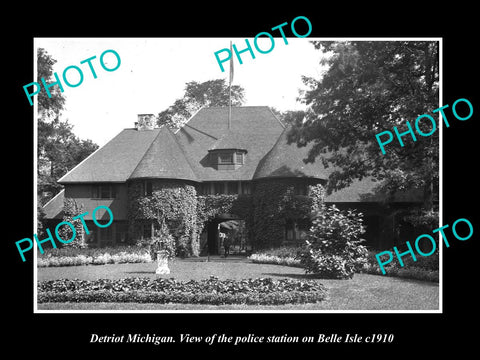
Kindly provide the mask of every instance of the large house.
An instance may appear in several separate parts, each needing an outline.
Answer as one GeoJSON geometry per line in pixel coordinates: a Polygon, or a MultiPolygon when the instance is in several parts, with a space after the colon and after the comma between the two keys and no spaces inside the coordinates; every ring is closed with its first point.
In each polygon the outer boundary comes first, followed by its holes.
{"type": "MultiPolygon", "coordinates": [[[[365,216],[367,246],[384,249],[395,244],[395,215],[399,209],[419,205],[420,198],[411,194],[398,196],[393,203],[385,203],[385,197],[374,191],[376,184],[369,179],[355,182],[349,187],[324,197],[323,189],[328,180],[330,169],[325,169],[319,159],[313,164],[304,164],[309,147],[300,148],[287,142],[288,128],[265,106],[247,106],[230,108],[220,107],[202,108],[180,129],[173,133],[167,126],[157,128],[154,115],[139,115],[134,128],[125,129],[57,181],[65,188],[44,206],[45,219],[56,224],[67,215],[75,216],[74,211],[90,212],[85,218],[87,225],[92,224],[91,211],[99,205],[108,205],[114,216],[113,224],[105,229],[89,225],[90,234],[82,234],[84,242],[97,246],[130,243],[153,236],[161,218],[165,219],[177,242],[177,246],[185,255],[197,255],[206,251],[213,255],[220,250],[219,231],[221,225],[235,220],[243,223],[248,244],[254,248],[275,246],[300,242],[309,226],[310,216],[322,201],[335,204],[340,208],[354,208],[363,212],[365,216]],[[72,199],[76,205],[71,209],[72,199]]],[[[100,210],[95,217],[101,218],[100,210]]]]}

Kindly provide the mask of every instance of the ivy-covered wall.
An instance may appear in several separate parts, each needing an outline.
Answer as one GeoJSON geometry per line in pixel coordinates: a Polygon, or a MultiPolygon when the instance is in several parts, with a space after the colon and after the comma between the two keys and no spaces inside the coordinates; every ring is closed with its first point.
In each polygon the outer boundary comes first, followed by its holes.
{"type": "Polygon", "coordinates": [[[199,251],[199,240],[197,228],[197,199],[195,186],[182,181],[172,180],[163,180],[158,179],[152,180],[152,196],[146,196],[142,193],[143,185],[141,180],[130,182],[128,187],[129,207],[128,211],[129,227],[129,231],[132,239],[138,239],[141,235],[141,224],[148,225],[153,223],[157,225],[156,219],[163,216],[171,233],[175,238],[177,254],[181,256],[198,255],[199,251]]]}
{"type": "Polygon", "coordinates": [[[266,248],[280,246],[284,240],[286,220],[295,220],[310,219],[312,214],[319,210],[324,200],[325,191],[323,186],[319,183],[311,183],[308,185],[308,195],[295,195],[295,189],[301,180],[293,179],[270,179],[256,182],[253,195],[253,226],[252,231],[254,238],[254,243],[256,248],[266,248]]]}
{"type": "Polygon", "coordinates": [[[160,216],[164,217],[169,228],[176,241],[177,255],[190,256],[197,256],[199,252],[199,238],[206,224],[220,214],[229,214],[244,220],[248,237],[255,249],[280,246],[284,238],[286,221],[309,219],[312,213],[319,210],[324,199],[324,189],[322,185],[314,181],[308,182],[308,195],[295,195],[295,188],[300,183],[305,183],[305,179],[270,179],[254,183],[252,195],[198,195],[194,185],[182,181],[172,180],[152,180],[152,196],[146,196],[142,195],[142,181],[131,181],[128,186],[129,204],[128,214],[132,239],[141,238],[141,224],[150,225],[160,216]]]}

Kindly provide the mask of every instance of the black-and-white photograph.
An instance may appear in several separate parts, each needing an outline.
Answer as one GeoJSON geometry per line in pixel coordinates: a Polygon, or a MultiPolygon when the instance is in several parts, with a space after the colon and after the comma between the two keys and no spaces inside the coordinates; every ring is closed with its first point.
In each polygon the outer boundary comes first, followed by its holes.
{"type": "Polygon", "coordinates": [[[448,104],[442,103],[442,39],[437,37],[399,38],[320,38],[308,36],[310,21],[301,16],[284,28],[285,36],[271,30],[252,38],[73,38],[39,37],[34,39],[36,80],[24,86],[26,106],[33,106],[35,114],[35,156],[36,234],[16,242],[19,257],[25,262],[34,262],[34,308],[36,313],[93,312],[191,312],[356,313],[442,313],[442,252],[459,240],[468,240],[474,229],[467,218],[449,224],[441,223],[441,133],[473,116],[473,104],[462,96],[448,104]]]}

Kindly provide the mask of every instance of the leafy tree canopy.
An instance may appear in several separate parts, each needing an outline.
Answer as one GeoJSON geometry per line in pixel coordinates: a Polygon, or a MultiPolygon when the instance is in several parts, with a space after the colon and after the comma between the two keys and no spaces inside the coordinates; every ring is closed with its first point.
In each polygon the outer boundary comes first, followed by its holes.
{"type": "MultiPolygon", "coordinates": [[[[428,138],[421,138],[414,142],[406,136],[404,140],[405,146],[389,146],[385,156],[381,152],[374,136],[383,131],[393,131],[393,126],[397,126],[400,132],[407,131],[406,120],[413,124],[418,116],[426,113],[431,114],[438,107],[439,99],[438,81],[439,77],[438,42],[428,41],[356,41],[336,42],[314,41],[313,45],[325,54],[322,64],[328,65],[328,69],[320,80],[303,76],[303,81],[310,89],[301,94],[301,99],[309,107],[305,113],[296,113],[289,121],[294,123],[289,139],[301,146],[313,143],[307,161],[312,163],[320,156],[325,166],[334,166],[335,170],[330,177],[328,192],[349,186],[353,180],[370,176],[375,180],[383,180],[383,189],[392,194],[399,190],[423,188],[425,206],[430,209],[435,190],[438,185],[438,130],[428,138]]],[[[420,128],[425,132],[431,131],[431,124],[427,122],[420,128]]]]}
{"type": "MultiPolygon", "coordinates": [[[[38,94],[38,181],[39,204],[44,204],[61,190],[62,186],[56,182],[58,179],[98,148],[98,146],[90,140],[80,140],[73,132],[73,126],[66,121],[59,120],[64,109],[65,99],[57,86],[50,88],[51,95],[50,99],[44,90],[38,94]]],[[[56,62],[44,49],[39,48],[37,54],[38,83],[42,77],[48,82],[52,81],[53,72],[52,67],[56,62]]]]}
{"type": "MultiPolygon", "coordinates": [[[[217,79],[215,80],[210,80],[200,83],[193,81],[187,83],[185,89],[184,95],[181,99],[177,99],[174,104],[158,114],[157,124],[160,126],[165,124],[173,129],[179,128],[197,111],[202,107],[217,106],[229,106],[230,93],[229,88],[224,79],[217,79]]],[[[232,106],[241,106],[244,102],[244,89],[238,85],[231,86],[231,96],[232,106]]]]}

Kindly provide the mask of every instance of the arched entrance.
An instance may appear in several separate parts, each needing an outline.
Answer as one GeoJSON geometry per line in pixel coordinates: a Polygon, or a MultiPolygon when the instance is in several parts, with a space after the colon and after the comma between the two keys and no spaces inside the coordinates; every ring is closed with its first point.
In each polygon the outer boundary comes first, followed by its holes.
{"type": "Polygon", "coordinates": [[[230,252],[232,254],[246,254],[250,248],[246,232],[245,221],[238,216],[231,214],[220,214],[208,222],[205,227],[206,231],[206,242],[204,247],[203,245],[201,255],[224,255],[224,250],[222,240],[220,236],[220,232],[224,233],[225,235],[229,237],[231,245],[230,252]]]}

